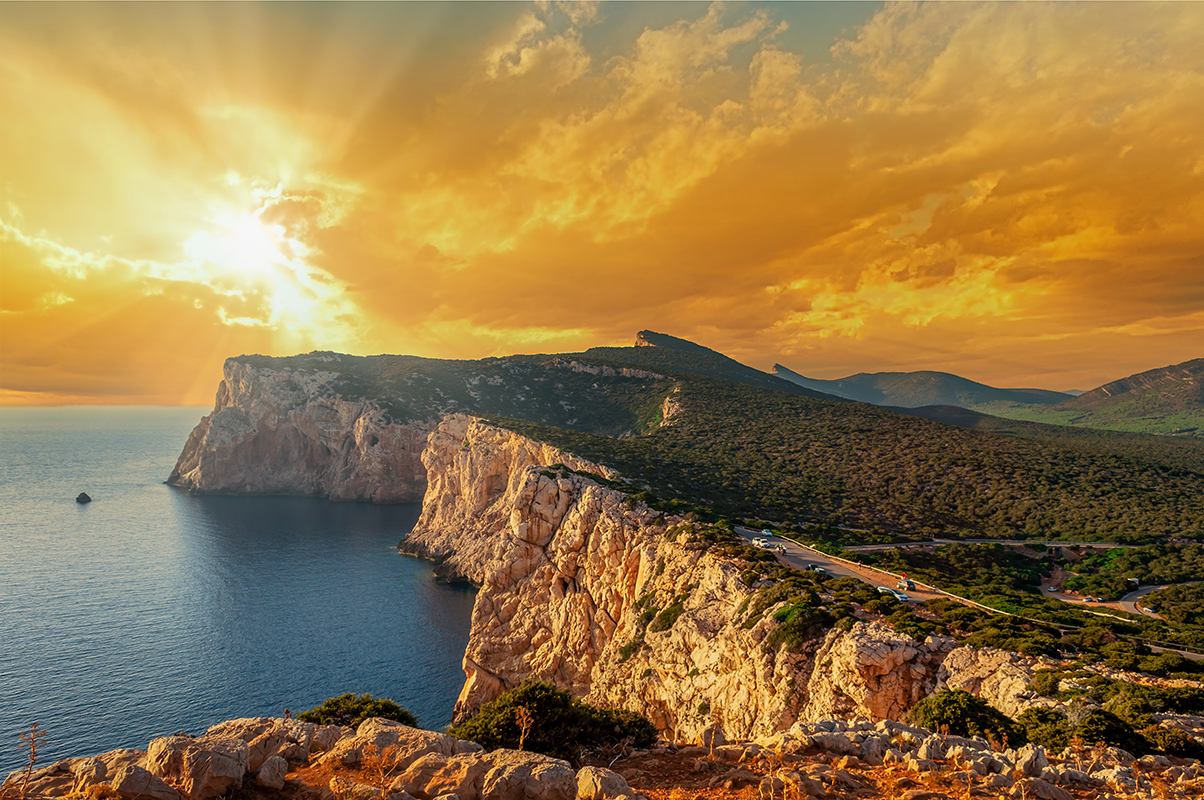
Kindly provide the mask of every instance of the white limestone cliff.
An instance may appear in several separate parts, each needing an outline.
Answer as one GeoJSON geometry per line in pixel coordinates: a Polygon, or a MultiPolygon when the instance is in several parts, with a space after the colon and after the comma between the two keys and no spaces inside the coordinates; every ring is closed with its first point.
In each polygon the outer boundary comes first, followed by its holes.
{"type": "Polygon", "coordinates": [[[935,638],[923,645],[880,625],[860,623],[849,632],[834,630],[818,637],[813,650],[764,647],[765,636],[776,626],[771,609],[750,628],[744,628],[746,601],[755,590],[740,579],[743,562],[711,552],[702,542],[688,542],[690,525],[630,502],[624,493],[597,483],[589,474],[615,479],[613,472],[558,449],[460,414],[447,417],[431,434],[422,458],[428,470],[428,488],[421,518],[401,549],[437,560],[444,575],[464,577],[481,586],[463,665],[467,678],[455,711],[460,719],[526,678],[551,682],[590,702],[640,711],[672,737],[691,739],[716,719],[731,736],[751,737],[783,730],[799,719],[837,712],[877,719],[899,716],[935,687],[937,666],[952,644],[935,638]]]}
{"type": "Polygon", "coordinates": [[[332,500],[354,500],[384,503],[418,501],[425,491],[426,472],[419,458],[433,422],[399,423],[389,421],[381,408],[369,400],[341,400],[332,387],[335,373],[271,370],[228,358],[213,410],[192,432],[167,483],[203,493],[327,495],[332,500]]]}

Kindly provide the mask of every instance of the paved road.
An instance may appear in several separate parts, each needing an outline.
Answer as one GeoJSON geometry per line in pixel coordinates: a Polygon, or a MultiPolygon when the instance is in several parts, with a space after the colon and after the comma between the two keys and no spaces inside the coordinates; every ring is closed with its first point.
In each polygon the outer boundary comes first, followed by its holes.
{"type": "MultiPolygon", "coordinates": [[[[1138,589],[1123,596],[1117,603],[1124,610],[1133,613],[1152,617],[1162,619],[1158,614],[1145,610],[1144,605],[1136,602],[1139,599],[1150,593],[1167,588],[1172,585],[1162,585],[1160,586],[1149,586],[1138,589]]],[[[1193,581],[1174,585],[1193,585],[1201,581],[1193,581]]]]}
{"type": "MultiPolygon", "coordinates": [[[[839,577],[851,577],[871,585],[894,587],[898,579],[892,575],[867,567],[858,567],[844,563],[819,552],[805,548],[790,540],[774,536],[771,541],[785,546],[785,552],[777,553],[780,562],[796,569],[805,570],[811,564],[821,566],[831,575],[839,577]]],[[[942,592],[923,589],[918,584],[916,589],[905,591],[911,601],[919,602],[945,596],[942,592]]],[[[735,526],[736,532],[750,541],[763,536],[761,531],[735,526]]]]}
{"type": "MultiPolygon", "coordinates": [[[[833,576],[854,578],[874,586],[882,585],[893,587],[898,578],[869,567],[860,567],[844,563],[819,552],[805,548],[789,540],[774,535],[771,541],[785,546],[785,552],[777,552],[779,561],[796,569],[804,570],[811,564],[820,566],[833,576]]],[[[917,589],[905,591],[912,602],[920,602],[941,597],[963,602],[960,598],[935,590],[926,589],[917,583],[917,589]]],[[[735,525],[735,532],[749,540],[764,537],[760,531],[735,525]]],[[[1082,599],[1076,596],[1050,592],[1043,586],[1043,592],[1048,596],[1071,602],[1082,603],[1082,599]]],[[[1204,654],[1172,649],[1191,660],[1204,660],[1204,654]]],[[[1139,594],[1140,590],[1127,596],[1112,606],[1117,607],[1125,600],[1139,594]]],[[[1153,652],[1165,652],[1170,649],[1149,645],[1153,652]]],[[[1094,607],[1108,607],[1109,604],[1090,604],[1094,607]]],[[[1146,587],[1149,592],[1164,587],[1146,587]]]]}

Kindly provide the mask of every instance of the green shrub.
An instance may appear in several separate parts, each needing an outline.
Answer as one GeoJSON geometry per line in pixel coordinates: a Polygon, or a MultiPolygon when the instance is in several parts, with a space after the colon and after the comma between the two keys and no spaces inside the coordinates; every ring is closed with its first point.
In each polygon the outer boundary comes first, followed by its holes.
{"type": "Polygon", "coordinates": [[[1137,754],[1146,753],[1150,748],[1148,742],[1135,732],[1131,726],[1114,714],[1104,709],[1093,709],[1073,730],[1075,736],[1080,737],[1087,745],[1105,744],[1119,747],[1137,754]]]}
{"type": "Polygon", "coordinates": [[[1204,749],[1197,740],[1181,730],[1156,726],[1152,726],[1140,732],[1154,747],[1170,755],[1182,758],[1191,758],[1204,761],[1204,749]]]}
{"type": "Polygon", "coordinates": [[[1027,743],[1025,729],[981,699],[963,690],[943,689],[935,695],[925,698],[915,705],[908,714],[909,721],[933,731],[940,731],[947,725],[949,733],[962,736],[981,738],[991,738],[1001,742],[1005,736],[1009,746],[1016,747],[1027,743]]]}
{"type": "Polygon", "coordinates": [[[418,727],[418,721],[412,713],[388,699],[375,698],[369,694],[357,695],[353,693],[348,693],[326,700],[322,705],[297,715],[301,721],[317,724],[356,727],[366,719],[376,717],[393,720],[412,727],[418,727]]]}
{"type": "Polygon", "coordinates": [[[500,748],[517,748],[520,740],[520,731],[517,721],[517,708],[525,707],[534,723],[524,742],[524,749],[574,761],[583,747],[616,742],[631,737],[637,747],[647,747],[656,741],[656,729],[648,720],[635,712],[596,708],[574,699],[567,693],[549,684],[525,680],[521,685],[503,694],[483,707],[475,716],[449,730],[451,736],[477,742],[489,750],[500,748]]]}
{"type": "Polygon", "coordinates": [[[681,600],[672,604],[657,614],[655,618],[651,623],[649,630],[653,632],[661,632],[670,629],[684,611],[684,604],[681,600]]]}
{"type": "Polygon", "coordinates": [[[1041,745],[1048,751],[1059,752],[1069,745],[1073,735],[1065,714],[1054,709],[1034,707],[1026,710],[1015,721],[1024,728],[1028,741],[1041,745]]]}

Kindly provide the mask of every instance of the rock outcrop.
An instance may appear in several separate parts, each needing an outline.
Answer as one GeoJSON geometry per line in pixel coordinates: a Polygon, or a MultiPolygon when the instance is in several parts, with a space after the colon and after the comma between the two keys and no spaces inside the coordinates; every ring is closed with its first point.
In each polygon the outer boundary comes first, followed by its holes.
{"type": "Polygon", "coordinates": [[[980,697],[1010,717],[1015,718],[1028,709],[1034,707],[1056,708],[1058,703],[1033,691],[1029,685],[1034,673],[1039,669],[1055,666],[1054,661],[1027,657],[1014,652],[992,648],[977,649],[963,646],[950,651],[941,663],[937,676],[937,688],[961,689],[980,697]]]}
{"type": "Polygon", "coordinates": [[[226,360],[213,411],[192,432],[167,483],[205,493],[325,495],[334,500],[353,500],[383,503],[417,501],[424,495],[426,476],[419,457],[434,420],[404,423],[390,422],[385,411],[373,401],[341,399],[334,386],[335,372],[261,369],[233,358],[226,360]]]}
{"type": "Polygon", "coordinates": [[[922,644],[879,625],[860,623],[850,631],[833,630],[802,651],[766,646],[766,636],[777,624],[770,610],[745,626],[750,598],[759,586],[741,580],[742,561],[716,553],[693,537],[696,525],[652,511],[605,484],[618,478],[611,470],[465,415],[447,416],[431,434],[422,458],[428,470],[428,488],[421,518],[401,549],[436,560],[445,575],[463,577],[480,586],[464,661],[466,681],[455,710],[459,720],[526,678],[551,682],[592,703],[643,712],[666,735],[691,739],[717,719],[731,736],[747,738],[785,729],[798,719],[825,715],[835,710],[874,719],[900,715],[935,686],[937,665],[953,644],[937,637],[922,644]]]}
{"type": "Polygon", "coordinates": [[[818,663],[808,682],[808,702],[803,713],[803,719],[868,717],[875,720],[888,719],[898,720],[917,702],[932,693],[936,685],[938,666],[954,646],[951,639],[930,635],[922,645],[910,637],[880,625],[859,623],[847,634],[836,629],[829,632],[816,657],[818,663]]]}

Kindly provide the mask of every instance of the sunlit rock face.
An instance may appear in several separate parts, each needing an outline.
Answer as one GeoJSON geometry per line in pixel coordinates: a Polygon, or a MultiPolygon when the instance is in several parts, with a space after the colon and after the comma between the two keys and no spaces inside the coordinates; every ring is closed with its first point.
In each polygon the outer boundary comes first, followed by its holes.
{"type": "Polygon", "coordinates": [[[201,420],[189,438],[167,483],[203,493],[326,495],[333,500],[353,500],[386,503],[420,501],[425,490],[426,472],[419,457],[433,422],[390,422],[383,410],[369,399],[341,399],[331,385],[337,376],[332,372],[277,371],[228,359],[212,413],[201,420]]]}
{"type": "Polygon", "coordinates": [[[589,472],[613,480],[613,473],[558,449],[462,415],[449,416],[431,433],[423,459],[428,469],[428,487],[421,518],[401,549],[434,559],[445,576],[465,578],[480,586],[464,661],[466,680],[455,711],[460,720],[526,678],[551,682],[592,703],[640,711],[668,735],[691,740],[716,719],[734,737],[753,737],[785,729],[798,720],[832,712],[875,719],[902,714],[935,685],[937,666],[952,644],[936,640],[921,644],[880,625],[860,624],[849,632],[831,630],[797,652],[765,645],[775,625],[772,608],[746,628],[748,600],[755,590],[740,579],[742,564],[688,541],[683,520],[662,515],[591,479],[589,472]]]}

